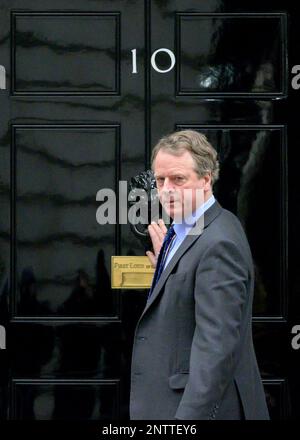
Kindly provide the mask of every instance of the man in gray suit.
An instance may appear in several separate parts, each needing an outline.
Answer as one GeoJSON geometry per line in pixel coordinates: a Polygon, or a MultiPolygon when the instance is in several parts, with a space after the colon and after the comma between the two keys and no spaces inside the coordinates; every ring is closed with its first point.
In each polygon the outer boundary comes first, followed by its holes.
{"type": "Polygon", "coordinates": [[[210,419],[268,419],[269,415],[253,346],[251,325],[254,277],[251,253],[244,231],[237,217],[220,206],[213,196],[212,187],[218,176],[219,169],[217,154],[204,135],[191,130],[184,130],[162,138],[155,147],[152,154],[152,166],[155,176],[160,200],[167,214],[174,220],[167,234],[163,220],[149,226],[154,252],[147,253],[156,270],[146,306],[136,326],[132,357],[130,407],[130,419],[171,419],[193,420],[210,419]],[[202,201],[196,196],[200,193],[203,197],[202,201]]]}

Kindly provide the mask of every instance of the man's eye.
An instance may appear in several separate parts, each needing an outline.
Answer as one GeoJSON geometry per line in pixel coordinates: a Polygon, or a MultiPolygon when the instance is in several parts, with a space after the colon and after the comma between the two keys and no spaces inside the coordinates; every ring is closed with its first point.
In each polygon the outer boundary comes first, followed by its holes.
{"type": "Polygon", "coordinates": [[[183,182],[184,180],[184,178],[182,177],[176,177],[175,180],[177,183],[183,182]]]}
{"type": "Polygon", "coordinates": [[[158,178],[156,179],[157,185],[162,185],[164,180],[163,178],[158,178]]]}

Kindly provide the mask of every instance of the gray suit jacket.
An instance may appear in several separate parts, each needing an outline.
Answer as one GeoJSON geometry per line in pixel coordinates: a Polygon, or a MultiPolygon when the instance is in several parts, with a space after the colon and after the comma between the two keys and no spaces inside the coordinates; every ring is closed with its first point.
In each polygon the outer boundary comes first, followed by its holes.
{"type": "Polygon", "coordinates": [[[183,419],[191,420],[210,419],[269,419],[265,397],[253,346],[251,325],[254,277],[251,253],[244,231],[237,217],[215,202],[204,214],[204,228],[201,235],[188,235],[178,249],[163,272],[150,297],[136,327],[132,357],[131,374],[130,419],[156,420],[183,419]]]}

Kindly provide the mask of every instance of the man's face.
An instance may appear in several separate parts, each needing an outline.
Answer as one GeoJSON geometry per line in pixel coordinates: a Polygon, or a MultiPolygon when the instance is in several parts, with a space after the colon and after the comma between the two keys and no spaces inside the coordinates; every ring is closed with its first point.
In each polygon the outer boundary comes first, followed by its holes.
{"type": "Polygon", "coordinates": [[[186,151],[179,156],[173,155],[161,150],[157,154],[153,165],[154,173],[158,190],[160,202],[168,215],[175,220],[180,220],[188,216],[203,203],[204,199],[211,190],[211,180],[210,175],[201,178],[195,171],[195,163],[190,153],[186,151]]]}

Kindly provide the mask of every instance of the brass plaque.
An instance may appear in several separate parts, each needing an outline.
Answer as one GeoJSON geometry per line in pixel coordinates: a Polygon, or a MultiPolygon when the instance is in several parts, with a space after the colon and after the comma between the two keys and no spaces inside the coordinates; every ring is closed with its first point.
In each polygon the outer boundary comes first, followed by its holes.
{"type": "Polygon", "coordinates": [[[147,256],[111,256],[111,287],[114,289],[143,289],[151,287],[152,280],[154,273],[154,269],[151,264],[147,256]]]}

